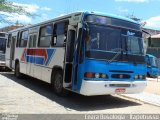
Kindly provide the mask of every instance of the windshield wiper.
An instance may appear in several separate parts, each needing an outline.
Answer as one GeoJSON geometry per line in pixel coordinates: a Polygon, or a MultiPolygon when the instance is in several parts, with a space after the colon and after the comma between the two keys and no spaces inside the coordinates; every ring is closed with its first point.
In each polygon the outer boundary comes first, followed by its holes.
{"type": "Polygon", "coordinates": [[[114,57],[109,60],[105,60],[109,63],[110,63],[114,61],[120,54],[123,54],[124,50],[125,49],[120,48],[116,48],[111,50],[114,51],[112,50],[117,51],[118,49],[118,53],[116,53],[114,57]]]}

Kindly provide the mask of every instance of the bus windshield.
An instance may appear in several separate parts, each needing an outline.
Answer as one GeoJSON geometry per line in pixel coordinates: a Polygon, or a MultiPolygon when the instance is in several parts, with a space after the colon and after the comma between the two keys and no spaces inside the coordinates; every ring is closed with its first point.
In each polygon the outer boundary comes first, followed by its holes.
{"type": "Polygon", "coordinates": [[[149,60],[149,65],[153,67],[157,67],[157,65],[156,58],[154,57],[150,57],[149,60]]]}
{"type": "Polygon", "coordinates": [[[125,51],[126,52],[130,54],[143,55],[144,54],[143,47],[143,39],[139,37],[133,36],[122,35],[122,44],[123,48],[125,51]]]}
{"type": "Polygon", "coordinates": [[[6,45],[6,39],[4,38],[0,38],[0,51],[1,53],[5,53],[6,45]]]}
{"type": "Polygon", "coordinates": [[[130,54],[143,55],[143,42],[141,36],[141,32],[133,31],[121,28],[117,28],[113,27],[98,25],[94,24],[90,24],[88,25],[89,29],[89,33],[86,38],[86,51],[100,51],[115,52],[119,52],[123,51],[125,53],[130,54]]]}

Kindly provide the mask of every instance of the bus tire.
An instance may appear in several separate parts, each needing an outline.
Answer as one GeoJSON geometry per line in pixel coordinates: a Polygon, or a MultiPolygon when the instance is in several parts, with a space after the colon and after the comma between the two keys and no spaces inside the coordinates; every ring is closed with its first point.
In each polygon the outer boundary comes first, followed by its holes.
{"type": "Polygon", "coordinates": [[[20,66],[18,62],[15,67],[15,71],[14,72],[16,77],[20,79],[21,77],[22,79],[22,73],[20,73],[20,66]]]}
{"type": "Polygon", "coordinates": [[[68,94],[68,90],[67,92],[63,87],[63,77],[62,72],[63,71],[59,70],[55,72],[57,73],[53,74],[55,75],[51,77],[54,78],[52,80],[52,87],[55,93],[59,96],[66,96],[68,94]]]}

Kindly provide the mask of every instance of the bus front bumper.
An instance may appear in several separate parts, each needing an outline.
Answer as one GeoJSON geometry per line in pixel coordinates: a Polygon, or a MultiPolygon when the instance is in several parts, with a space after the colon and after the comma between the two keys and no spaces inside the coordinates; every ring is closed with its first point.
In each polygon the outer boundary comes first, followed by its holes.
{"type": "Polygon", "coordinates": [[[145,81],[135,81],[131,82],[127,81],[92,81],[82,80],[82,86],[81,84],[80,94],[88,96],[99,95],[116,94],[130,94],[139,93],[143,91],[146,87],[147,86],[147,82],[145,81]]]}

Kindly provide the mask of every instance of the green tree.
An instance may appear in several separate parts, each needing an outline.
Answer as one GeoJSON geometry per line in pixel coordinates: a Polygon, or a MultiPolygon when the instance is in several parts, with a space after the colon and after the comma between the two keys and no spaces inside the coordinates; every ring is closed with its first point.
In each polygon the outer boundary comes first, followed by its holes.
{"type": "Polygon", "coordinates": [[[15,12],[17,15],[26,15],[30,17],[32,17],[36,16],[26,11],[24,7],[17,5],[13,4],[13,2],[6,0],[0,0],[0,22],[3,23],[1,22],[6,23],[11,23],[11,21],[7,20],[7,18],[9,15],[13,15],[14,14],[15,16],[15,12]]]}

